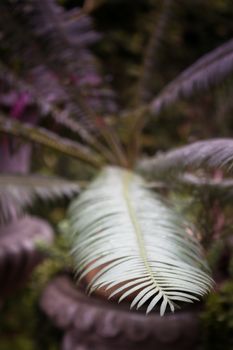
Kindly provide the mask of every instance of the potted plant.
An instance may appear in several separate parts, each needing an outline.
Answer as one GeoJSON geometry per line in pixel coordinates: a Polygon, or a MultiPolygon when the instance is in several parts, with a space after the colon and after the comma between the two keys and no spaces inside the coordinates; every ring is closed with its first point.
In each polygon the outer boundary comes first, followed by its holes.
{"type": "MultiPolygon", "coordinates": [[[[141,348],[142,340],[149,350],[157,346],[162,349],[174,347],[185,349],[195,346],[198,330],[198,312],[170,314],[162,319],[156,312],[146,318],[143,313],[129,312],[105,300],[113,297],[147,313],[158,307],[161,316],[167,311],[174,312],[180,303],[191,303],[200,299],[214,286],[201,244],[202,236],[189,219],[171,205],[169,194],[195,188],[206,192],[213,189],[219,192],[228,191],[232,186],[232,180],[225,177],[224,171],[217,180],[211,170],[222,168],[230,172],[232,163],[233,139],[214,139],[197,142],[142,160],[144,154],[142,138],[144,128],[149,119],[159,115],[165,108],[183,97],[190,97],[197,91],[203,91],[217,84],[228,76],[233,70],[233,46],[231,40],[202,57],[166,86],[151,101],[147,101],[150,88],[148,81],[150,76],[151,62],[154,58],[172,1],[166,1],[159,22],[158,37],[153,34],[144,64],[144,74],[142,78],[143,95],[139,106],[116,114],[114,94],[103,89],[103,81],[90,63],[93,58],[82,44],[82,38],[87,28],[86,42],[97,37],[88,31],[86,15],[79,9],[75,15],[77,20],[75,29],[81,34],[75,38],[69,34],[72,16],[66,13],[51,0],[42,4],[37,0],[30,7],[7,3],[2,5],[5,17],[11,19],[9,8],[14,5],[15,18],[21,23],[23,19],[39,42],[35,50],[46,48],[46,55],[40,55],[35,64],[41,59],[44,73],[49,67],[56,75],[55,85],[63,99],[63,106],[58,106],[57,99],[47,101],[43,83],[41,90],[37,91],[38,77],[29,84],[23,80],[25,72],[20,77],[14,77],[15,83],[28,88],[40,111],[46,110],[45,114],[71,131],[70,138],[59,136],[56,132],[10,119],[2,114],[0,118],[0,131],[56,150],[88,165],[96,177],[87,184],[80,195],[71,203],[65,227],[69,238],[76,271],[83,284],[77,291],[66,278],[55,281],[45,292],[42,302],[42,307],[58,325],[65,328],[67,332],[63,345],[64,349],[73,349],[78,346],[95,349],[113,348],[134,349],[141,348]],[[128,136],[116,132],[120,125],[132,128],[128,136]],[[76,58],[77,52],[87,65],[87,70],[81,70],[76,58]],[[85,297],[83,291],[86,287],[90,293],[95,293],[93,299],[85,297]],[[85,337],[87,331],[93,332],[93,336],[85,337]],[[204,170],[200,177],[199,168],[204,170]],[[51,48],[57,55],[51,54],[51,48]],[[97,299],[100,294],[104,299],[97,299]]],[[[55,180],[47,180],[42,192],[37,188],[32,176],[30,183],[22,178],[16,185],[23,192],[30,186],[29,193],[53,195],[52,186],[55,180]]],[[[76,183],[64,183],[63,189],[78,188],[76,183]]],[[[15,183],[16,179],[9,178],[9,182],[15,183]]]]}

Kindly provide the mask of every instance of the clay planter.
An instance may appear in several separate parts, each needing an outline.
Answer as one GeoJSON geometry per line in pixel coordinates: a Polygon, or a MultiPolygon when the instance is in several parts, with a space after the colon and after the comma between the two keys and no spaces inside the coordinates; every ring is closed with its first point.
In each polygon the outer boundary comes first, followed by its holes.
{"type": "Polygon", "coordinates": [[[146,316],[144,312],[129,311],[129,305],[121,305],[102,299],[95,297],[89,297],[85,295],[81,288],[79,290],[69,277],[64,275],[57,278],[51,281],[43,293],[40,303],[41,308],[51,320],[55,326],[61,329],[64,333],[61,350],[137,350],[141,349],[152,350],[188,350],[196,349],[197,341],[199,337],[199,324],[197,311],[180,311],[173,314],[168,314],[161,318],[158,313],[152,313],[146,316]]]}
{"type": "Polygon", "coordinates": [[[34,217],[26,216],[0,228],[0,299],[3,299],[11,293],[17,288],[25,283],[34,268],[42,259],[42,253],[38,251],[37,246],[38,242],[43,242],[49,245],[53,240],[53,229],[45,221],[34,217]]]}

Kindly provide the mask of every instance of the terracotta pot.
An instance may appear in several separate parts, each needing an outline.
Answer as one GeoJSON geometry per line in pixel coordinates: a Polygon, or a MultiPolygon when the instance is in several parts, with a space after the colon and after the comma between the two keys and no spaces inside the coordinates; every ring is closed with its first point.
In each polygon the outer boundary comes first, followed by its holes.
{"type": "MultiPolygon", "coordinates": [[[[104,288],[99,288],[94,291],[96,292],[93,292],[93,295],[95,295],[105,299],[109,299],[108,298],[112,293],[113,292],[122,285],[124,284],[122,283],[123,284],[119,284],[115,287],[111,288],[107,290],[104,288]]],[[[104,267],[108,265],[105,264],[101,266],[103,267],[102,268],[95,268],[88,273],[87,273],[82,282],[86,285],[90,285],[89,284],[93,279],[101,270],[104,267]]],[[[128,290],[126,288],[123,293],[120,293],[115,295],[110,299],[113,301],[117,301],[121,295],[122,294],[126,291],[128,290]]],[[[134,296],[136,296],[136,292],[124,299],[129,302],[132,301],[134,296]]]]}
{"type": "Polygon", "coordinates": [[[26,216],[9,224],[0,227],[0,298],[3,299],[15,290],[15,289],[24,284],[29,277],[32,271],[41,260],[43,256],[41,252],[38,251],[37,247],[37,243],[41,241],[47,244],[51,244],[53,240],[53,231],[50,225],[43,220],[35,217],[26,216]]]}
{"type": "Polygon", "coordinates": [[[89,297],[85,295],[82,289],[77,287],[68,276],[60,276],[53,280],[44,291],[40,301],[40,305],[42,309],[52,321],[54,325],[60,328],[64,333],[61,349],[66,350],[137,350],[141,349],[154,350],[188,350],[195,349],[197,344],[199,332],[199,311],[180,311],[173,314],[168,314],[161,318],[158,313],[154,312],[146,316],[144,312],[133,311],[129,311],[129,306],[118,304],[95,297],[89,297]]]}

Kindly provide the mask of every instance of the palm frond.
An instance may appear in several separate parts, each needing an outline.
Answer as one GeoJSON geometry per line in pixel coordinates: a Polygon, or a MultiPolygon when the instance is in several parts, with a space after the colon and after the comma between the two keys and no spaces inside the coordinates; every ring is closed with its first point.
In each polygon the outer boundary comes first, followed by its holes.
{"type": "Polygon", "coordinates": [[[131,307],[136,306],[138,308],[147,303],[147,312],[151,311],[156,305],[160,304],[160,312],[162,316],[168,305],[173,312],[175,301],[192,302],[206,293],[212,285],[212,281],[208,274],[208,268],[202,254],[199,244],[194,235],[190,235],[187,225],[182,218],[164,203],[160,196],[146,189],[144,181],[135,174],[119,168],[105,168],[101,174],[79,198],[72,203],[69,212],[69,221],[71,233],[72,251],[76,264],[77,271],[82,278],[96,267],[99,271],[88,286],[91,292],[99,288],[116,288],[111,296],[119,293],[120,301],[130,295],[138,294],[133,299],[131,307]]]}
{"type": "Polygon", "coordinates": [[[25,139],[45,146],[53,149],[80,160],[91,165],[96,167],[100,166],[102,162],[101,158],[97,154],[93,152],[87,147],[81,144],[76,141],[68,140],[70,139],[63,138],[52,132],[40,127],[35,127],[31,125],[26,123],[22,123],[0,116],[0,132],[2,132],[19,137],[25,138],[25,139]]]}
{"type": "Polygon", "coordinates": [[[233,161],[233,139],[213,139],[195,142],[189,145],[177,148],[149,159],[142,160],[138,166],[138,170],[149,177],[160,177],[166,175],[170,175],[181,172],[188,169],[197,169],[202,167],[211,168],[215,168],[224,167],[229,173],[232,169],[233,161]]]}
{"type": "Polygon", "coordinates": [[[159,95],[151,102],[151,112],[155,114],[159,113],[161,109],[173,103],[181,97],[191,97],[196,92],[200,92],[216,85],[228,76],[233,70],[233,38],[231,40],[205,55],[183,72],[163,89],[159,95]]]}
{"type": "Polygon", "coordinates": [[[139,96],[141,101],[146,102],[150,101],[152,97],[151,84],[151,77],[159,63],[159,55],[158,53],[160,48],[163,41],[163,38],[166,32],[167,27],[171,16],[172,0],[165,0],[160,14],[158,20],[156,22],[150,37],[147,49],[146,50],[143,65],[142,73],[139,85],[139,96]]]}
{"type": "Polygon", "coordinates": [[[32,204],[33,201],[37,198],[45,200],[48,200],[61,197],[70,197],[79,192],[80,190],[78,183],[73,182],[58,178],[59,177],[48,177],[40,175],[22,175],[0,174],[0,224],[10,220],[15,219],[23,212],[24,208],[32,204]]]}

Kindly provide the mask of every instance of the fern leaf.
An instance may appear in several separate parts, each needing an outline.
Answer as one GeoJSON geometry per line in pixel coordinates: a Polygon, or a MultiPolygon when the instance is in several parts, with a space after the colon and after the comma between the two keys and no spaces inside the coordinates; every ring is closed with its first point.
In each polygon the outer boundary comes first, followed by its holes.
{"type": "Polygon", "coordinates": [[[192,144],[175,149],[161,154],[150,159],[146,159],[140,162],[138,166],[139,171],[150,177],[154,177],[167,175],[171,176],[173,174],[189,169],[196,169],[202,167],[214,168],[223,167],[230,171],[232,170],[233,160],[233,139],[222,139],[214,139],[203,141],[199,141],[192,144]]]}
{"type": "Polygon", "coordinates": [[[233,38],[231,40],[199,59],[199,60],[184,71],[175,79],[165,87],[162,91],[152,102],[150,107],[153,114],[159,113],[161,109],[173,103],[181,97],[191,97],[196,92],[208,89],[211,87],[216,85],[228,76],[233,70],[233,38]]]}
{"type": "Polygon", "coordinates": [[[79,192],[80,190],[78,183],[67,181],[56,177],[49,177],[38,175],[22,175],[0,174],[0,222],[2,223],[17,218],[22,212],[25,207],[31,205],[33,201],[37,198],[48,200],[65,196],[70,197],[79,192]]]}
{"type": "Polygon", "coordinates": [[[160,196],[146,189],[144,181],[136,175],[120,168],[105,168],[101,174],[79,198],[72,203],[69,212],[69,222],[71,233],[72,251],[76,264],[76,268],[81,278],[96,267],[100,270],[94,277],[89,285],[89,290],[93,291],[101,287],[109,288],[116,287],[114,294],[120,293],[120,301],[136,292],[137,294],[133,299],[132,305],[138,308],[147,303],[147,312],[151,311],[159,303],[161,316],[165,311],[168,305],[173,312],[175,301],[192,302],[206,293],[212,287],[212,281],[208,274],[208,269],[197,240],[189,234],[184,220],[163,202],[160,196]]]}

